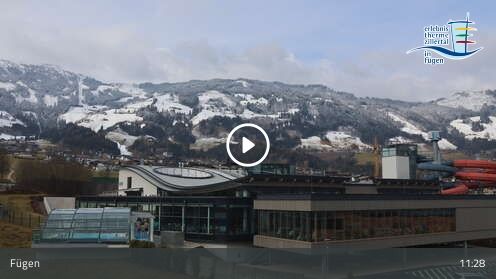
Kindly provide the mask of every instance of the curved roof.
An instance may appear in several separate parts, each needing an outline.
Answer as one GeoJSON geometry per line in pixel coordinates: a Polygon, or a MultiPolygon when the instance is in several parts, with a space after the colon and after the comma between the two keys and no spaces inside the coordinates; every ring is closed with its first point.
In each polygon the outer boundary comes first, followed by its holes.
{"type": "Polygon", "coordinates": [[[170,192],[178,192],[195,193],[208,192],[222,190],[236,187],[240,185],[237,180],[247,176],[246,171],[242,170],[213,169],[199,168],[176,168],[157,166],[137,165],[139,166],[128,166],[123,169],[133,172],[160,189],[170,192]]]}
{"type": "Polygon", "coordinates": [[[46,223],[41,227],[40,242],[85,242],[98,243],[103,242],[126,243],[129,239],[129,232],[131,208],[113,208],[107,207],[105,208],[90,208],[68,209],[55,209],[49,213],[46,223]]]}

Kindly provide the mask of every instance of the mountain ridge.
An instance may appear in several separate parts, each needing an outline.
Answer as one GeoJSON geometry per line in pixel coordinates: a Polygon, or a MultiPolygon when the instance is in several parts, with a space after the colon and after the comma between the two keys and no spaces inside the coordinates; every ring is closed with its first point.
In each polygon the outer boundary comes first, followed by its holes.
{"type": "Polygon", "coordinates": [[[316,84],[288,84],[276,81],[262,81],[250,79],[224,79],[196,80],[174,83],[169,82],[157,83],[113,83],[103,82],[88,76],[71,72],[55,65],[41,65],[19,64],[0,59],[0,131],[4,137],[15,136],[41,135],[45,131],[72,123],[106,135],[112,132],[111,140],[132,150],[140,141],[125,142],[124,138],[149,136],[170,144],[183,143],[193,149],[210,149],[222,143],[226,133],[235,124],[245,121],[255,122],[263,126],[275,139],[281,139],[282,145],[294,149],[339,150],[362,150],[371,145],[377,137],[380,142],[395,140],[427,142],[426,132],[430,130],[440,130],[446,142],[442,147],[448,149],[465,149],[475,138],[489,141],[487,148],[492,149],[496,134],[491,132],[496,125],[489,116],[496,115],[494,91],[458,93],[448,97],[426,102],[415,102],[373,97],[358,97],[350,93],[337,91],[327,86],[316,84]],[[116,136],[116,131],[124,131],[121,141],[116,136]],[[328,137],[329,133],[340,136],[328,137]],[[471,126],[460,126],[469,122],[471,126]],[[468,104],[467,98],[474,100],[468,104]]]}

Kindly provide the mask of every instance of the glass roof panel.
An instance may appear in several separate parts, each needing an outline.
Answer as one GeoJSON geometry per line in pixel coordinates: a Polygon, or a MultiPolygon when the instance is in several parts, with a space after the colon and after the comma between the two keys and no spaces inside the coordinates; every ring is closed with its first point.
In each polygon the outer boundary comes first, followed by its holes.
{"type": "Polygon", "coordinates": [[[52,211],[48,217],[46,223],[42,229],[41,236],[42,240],[53,242],[102,242],[127,242],[129,238],[131,208],[81,208],[79,209],[57,209],[52,211]]]}

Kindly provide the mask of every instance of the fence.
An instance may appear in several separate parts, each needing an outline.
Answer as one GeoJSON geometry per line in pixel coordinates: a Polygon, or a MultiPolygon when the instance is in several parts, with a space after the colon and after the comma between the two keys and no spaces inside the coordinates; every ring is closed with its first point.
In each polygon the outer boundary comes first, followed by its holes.
{"type": "Polygon", "coordinates": [[[33,229],[39,229],[41,225],[45,220],[45,217],[41,215],[28,212],[11,209],[3,205],[0,205],[0,220],[8,223],[25,227],[33,229]]]}

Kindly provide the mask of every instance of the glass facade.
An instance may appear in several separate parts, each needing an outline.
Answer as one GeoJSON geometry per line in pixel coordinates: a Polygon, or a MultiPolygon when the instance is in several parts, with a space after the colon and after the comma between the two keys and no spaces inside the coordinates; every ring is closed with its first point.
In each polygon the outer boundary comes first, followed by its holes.
{"type": "Polygon", "coordinates": [[[48,216],[46,223],[42,226],[40,240],[47,242],[78,242],[105,243],[110,242],[127,243],[129,239],[130,221],[131,212],[129,208],[84,208],[80,209],[57,209],[52,211],[48,216]]]}
{"type": "Polygon", "coordinates": [[[406,209],[384,210],[340,211],[317,211],[313,212],[295,211],[257,210],[257,234],[267,236],[311,242],[334,241],[390,237],[406,235],[451,232],[456,231],[456,222],[455,209],[449,208],[437,208],[435,209],[406,209]]]}
{"type": "Polygon", "coordinates": [[[85,208],[90,206],[97,207],[108,207],[112,206],[127,207],[134,211],[148,212],[155,216],[154,225],[154,231],[157,235],[162,231],[184,231],[187,239],[197,238],[214,239],[251,239],[253,232],[253,226],[252,203],[251,199],[246,198],[188,197],[152,197],[154,198],[140,197],[133,198],[127,197],[102,197],[88,198],[79,198],[76,202],[76,206],[80,208],[85,208]]]}

